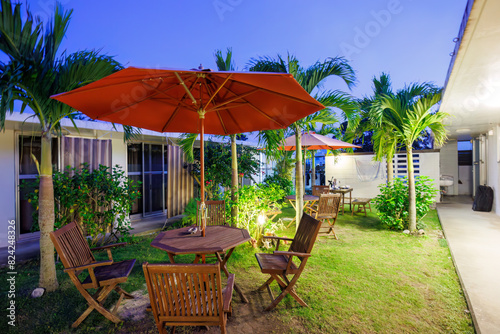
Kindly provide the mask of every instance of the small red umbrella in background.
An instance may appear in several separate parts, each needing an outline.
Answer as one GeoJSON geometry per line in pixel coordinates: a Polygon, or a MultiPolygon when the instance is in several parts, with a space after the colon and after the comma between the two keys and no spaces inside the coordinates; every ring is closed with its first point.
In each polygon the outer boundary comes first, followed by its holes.
{"type": "MultiPolygon", "coordinates": [[[[285,128],[298,120],[325,107],[317,101],[298,84],[291,74],[277,73],[239,72],[218,72],[207,70],[173,70],[145,69],[129,67],[88,85],[68,92],[52,96],[52,98],[67,104],[94,119],[142,128],[160,132],[173,132],[200,133],[201,147],[200,153],[201,161],[201,199],[200,210],[204,213],[204,133],[220,135],[227,135],[262,130],[285,128]]],[[[205,237],[205,218],[202,213],[201,231],[205,237]]]]}
{"type": "MultiPolygon", "coordinates": [[[[328,137],[319,134],[313,133],[304,133],[301,137],[301,146],[309,150],[322,150],[320,149],[334,150],[344,148],[361,148],[359,146],[328,137]]],[[[296,139],[294,134],[293,136],[286,138],[284,144],[281,148],[287,151],[292,151],[296,150],[296,139]]]]}
{"type": "MultiPolygon", "coordinates": [[[[344,148],[361,148],[359,146],[345,142],[312,132],[313,133],[303,133],[301,137],[301,146],[307,150],[319,150],[323,149],[330,150],[334,150],[344,148]]],[[[295,134],[285,139],[284,145],[280,148],[287,151],[296,151],[296,139],[295,134]]],[[[315,185],[315,174],[312,177],[312,185],[315,185]]],[[[304,176],[306,171],[304,170],[304,176]]]]}

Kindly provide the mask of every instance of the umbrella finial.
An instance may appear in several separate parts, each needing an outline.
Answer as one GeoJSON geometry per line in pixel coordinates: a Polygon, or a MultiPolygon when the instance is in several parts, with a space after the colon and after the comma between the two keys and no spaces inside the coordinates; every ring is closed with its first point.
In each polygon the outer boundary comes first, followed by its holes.
{"type": "Polygon", "coordinates": [[[198,68],[199,70],[203,70],[204,68],[202,64],[200,64],[198,68]]]}

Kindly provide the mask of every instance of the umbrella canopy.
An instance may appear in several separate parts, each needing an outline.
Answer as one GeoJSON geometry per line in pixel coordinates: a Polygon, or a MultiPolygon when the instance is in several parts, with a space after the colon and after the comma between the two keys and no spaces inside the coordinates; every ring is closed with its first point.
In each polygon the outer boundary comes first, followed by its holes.
{"type": "MultiPolygon", "coordinates": [[[[301,139],[301,145],[309,150],[322,150],[320,149],[334,150],[344,148],[361,148],[359,146],[328,137],[314,133],[303,133],[301,139]]],[[[293,136],[286,138],[284,144],[281,148],[287,151],[292,151],[296,150],[296,138],[294,134],[293,136]]]]}
{"type": "MultiPolygon", "coordinates": [[[[68,92],[52,96],[52,98],[67,104],[94,119],[138,127],[160,132],[175,132],[200,133],[201,147],[201,206],[204,207],[204,185],[203,134],[227,135],[262,130],[285,128],[298,120],[325,107],[313,98],[298,84],[291,74],[246,72],[217,72],[201,70],[173,70],[145,69],[130,67],[88,85],[68,92]]],[[[203,216],[202,218],[202,236],[205,232],[203,216]]]]}

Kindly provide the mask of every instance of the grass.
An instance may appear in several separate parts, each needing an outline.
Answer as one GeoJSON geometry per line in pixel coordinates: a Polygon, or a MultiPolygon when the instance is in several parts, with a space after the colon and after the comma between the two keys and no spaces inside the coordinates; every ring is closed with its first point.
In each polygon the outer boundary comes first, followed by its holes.
{"type": "MultiPolygon", "coordinates": [[[[255,291],[266,278],[259,271],[253,254],[262,251],[254,249],[247,244],[238,247],[229,261],[228,269],[236,274],[237,281],[250,299],[250,304],[242,304],[236,294],[233,298],[234,311],[228,325],[228,331],[237,326],[240,330],[257,333],[427,333],[473,333],[474,329],[452,261],[446,241],[441,237],[440,224],[435,211],[431,211],[425,219],[427,226],[426,235],[418,237],[384,229],[374,213],[369,213],[368,217],[360,216],[351,217],[348,213],[337,220],[336,229],[339,240],[323,237],[319,237],[307,266],[296,287],[297,293],[309,304],[310,308],[302,308],[289,296],[272,312],[263,313],[262,309],[269,303],[267,293],[259,293],[255,291]]],[[[70,325],[86,308],[85,302],[58,264],[59,290],[38,299],[29,299],[29,294],[38,284],[38,263],[34,262],[18,265],[16,306],[18,323],[16,329],[10,328],[12,333],[59,333],[63,332],[96,333],[157,332],[152,316],[148,314],[142,321],[126,320],[123,324],[114,325],[95,311],[75,330],[71,330],[70,325]]],[[[135,238],[135,243],[113,252],[115,259],[137,258],[137,263],[127,283],[122,286],[129,292],[144,289],[144,280],[141,263],[169,262],[165,253],[149,246],[152,237],[135,238]]],[[[278,234],[293,237],[294,226],[278,234]]],[[[294,209],[284,208],[282,216],[294,216],[294,209]]],[[[5,315],[0,325],[0,332],[5,333],[6,321],[5,315]]],[[[192,256],[179,257],[178,261],[191,262],[192,256]]],[[[1,292],[2,300],[6,300],[6,292],[3,283],[1,292]]],[[[193,328],[179,328],[181,332],[190,332],[193,328]]],[[[107,306],[118,298],[114,293],[107,306]]],[[[6,270],[2,269],[0,272],[4,278],[6,270]]]]}

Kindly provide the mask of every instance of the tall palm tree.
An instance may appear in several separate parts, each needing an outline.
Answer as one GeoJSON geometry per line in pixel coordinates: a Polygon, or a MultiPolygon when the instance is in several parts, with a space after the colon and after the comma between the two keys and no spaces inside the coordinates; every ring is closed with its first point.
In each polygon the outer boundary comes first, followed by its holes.
{"type": "Polygon", "coordinates": [[[442,112],[434,112],[435,108],[441,100],[442,90],[428,83],[418,84],[415,83],[408,86],[391,95],[383,95],[374,103],[373,110],[373,116],[380,126],[385,127],[391,131],[395,140],[401,143],[405,146],[407,154],[407,166],[409,201],[409,230],[412,232],[416,230],[416,208],[415,185],[412,147],[415,141],[428,134],[428,129],[432,132],[436,145],[442,145],[447,137],[443,121],[448,115],[442,112]]]}
{"type": "MultiPolygon", "coordinates": [[[[352,127],[357,123],[357,117],[356,113],[357,105],[350,95],[338,90],[322,90],[322,85],[327,78],[334,76],[340,77],[350,89],[355,84],[355,75],[354,71],[345,59],[340,57],[329,58],[322,62],[318,61],[310,67],[306,68],[300,66],[298,59],[290,55],[285,59],[279,55],[275,58],[267,57],[262,57],[251,59],[248,66],[250,71],[291,73],[300,85],[317,100],[327,107],[327,108],[305,118],[297,121],[288,128],[296,137],[296,214],[296,221],[299,222],[303,212],[303,203],[304,185],[303,181],[301,137],[303,131],[312,123],[314,127],[318,124],[331,124],[337,121],[334,114],[331,112],[331,108],[338,108],[343,111],[345,116],[352,127]]],[[[273,151],[280,145],[279,138],[284,138],[284,131],[274,131],[279,135],[268,135],[267,132],[261,132],[261,137],[264,136],[264,143],[268,151],[273,151]]]]}
{"type": "MultiPolygon", "coordinates": [[[[230,136],[231,146],[231,165],[232,169],[231,178],[231,199],[233,203],[237,203],[238,197],[237,198],[238,184],[238,172],[237,149],[236,141],[237,133],[230,136]]],[[[234,71],[235,68],[232,57],[232,49],[227,47],[225,58],[221,50],[216,50],[214,56],[218,71],[234,71]]],[[[186,155],[188,162],[194,162],[193,151],[193,146],[198,134],[186,134],[181,138],[180,144],[182,149],[186,155]]],[[[231,210],[231,216],[232,224],[237,224],[238,209],[237,205],[232,205],[231,210]]]]}
{"type": "Polygon", "coordinates": [[[67,55],[58,51],[67,30],[72,11],[64,11],[60,5],[56,6],[54,17],[48,24],[38,23],[29,11],[25,15],[21,15],[21,5],[2,0],[0,12],[0,49],[8,58],[8,62],[0,64],[0,85],[1,91],[0,114],[0,129],[4,129],[6,114],[14,112],[16,100],[21,102],[21,113],[27,107],[32,110],[39,121],[41,129],[41,148],[39,202],[40,246],[40,276],[39,285],[49,291],[57,289],[58,285],[56,276],[53,245],[48,236],[54,230],[54,197],[52,175],[51,136],[61,134],[60,121],[64,118],[72,119],[75,114],[74,109],[60,102],[50,99],[51,95],[68,91],[92,82],[121,69],[121,65],[110,57],[100,55],[94,51],[82,51],[67,55]]]}
{"type": "Polygon", "coordinates": [[[367,132],[372,132],[371,138],[375,155],[375,160],[380,161],[386,160],[387,170],[387,182],[391,183],[393,179],[393,168],[392,159],[396,151],[398,142],[392,132],[391,128],[382,123],[378,122],[376,116],[377,112],[372,109],[378,99],[382,96],[393,96],[394,94],[392,90],[390,77],[387,73],[382,73],[379,78],[373,76],[373,95],[359,100],[360,110],[360,120],[358,126],[344,133],[344,140],[351,141],[357,138],[363,138],[367,132]]]}

